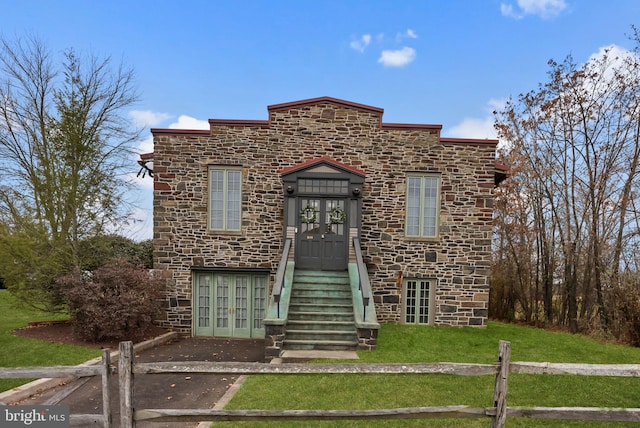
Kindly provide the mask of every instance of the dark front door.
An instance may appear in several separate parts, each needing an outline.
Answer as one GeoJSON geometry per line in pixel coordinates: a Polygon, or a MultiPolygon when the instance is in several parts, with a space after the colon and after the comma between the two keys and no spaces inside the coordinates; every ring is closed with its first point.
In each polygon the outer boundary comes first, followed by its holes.
{"type": "Polygon", "coordinates": [[[319,198],[303,197],[298,199],[299,206],[298,227],[296,247],[296,267],[303,269],[338,270],[346,270],[348,263],[348,228],[346,198],[319,198]]]}

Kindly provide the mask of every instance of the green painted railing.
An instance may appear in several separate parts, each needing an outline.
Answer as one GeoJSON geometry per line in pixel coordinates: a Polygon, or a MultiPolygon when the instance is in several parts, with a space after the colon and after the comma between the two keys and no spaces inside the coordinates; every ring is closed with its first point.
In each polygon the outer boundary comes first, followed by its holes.
{"type": "Polygon", "coordinates": [[[285,281],[284,281],[288,258],[292,243],[292,239],[287,238],[284,245],[283,252],[278,268],[273,289],[272,297],[272,301],[277,304],[277,318],[280,318],[280,302],[283,288],[285,287],[285,281]]]}
{"type": "Polygon", "coordinates": [[[366,321],[367,308],[370,303],[372,292],[367,270],[362,257],[362,253],[359,238],[353,238],[353,244],[359,279],[359,288],[362,297],[363,311],[362,321],[366,321]]]}

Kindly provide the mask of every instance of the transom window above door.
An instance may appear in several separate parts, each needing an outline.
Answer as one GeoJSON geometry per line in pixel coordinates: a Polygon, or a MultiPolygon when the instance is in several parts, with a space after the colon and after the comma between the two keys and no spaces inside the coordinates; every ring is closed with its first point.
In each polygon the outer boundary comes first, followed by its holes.
{"type": "Polygon", "coordinates": [[[308,179],[302,178],[298,180],[298,189],[300,193],[327,194],[331,194],[336,195],[341,194],[345,195],[349,193],[349,180],[333,179],[308,179]]]}

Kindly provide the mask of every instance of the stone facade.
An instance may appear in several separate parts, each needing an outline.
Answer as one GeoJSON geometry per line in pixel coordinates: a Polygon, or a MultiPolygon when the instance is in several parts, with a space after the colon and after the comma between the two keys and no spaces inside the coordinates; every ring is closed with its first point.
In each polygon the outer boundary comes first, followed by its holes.
{"type": "Polygon", "coordinates": [[[366,172],[363,189],[360,236],[364,258],[369,271],[379,322],[402,322],[404,280],[409,278],[434,280],[436,285],[433,323],[462,326],[485,326],[487,321],[492,223],[492,196],[495,174],[495,140],[468,140],[440,138],[441,126],[383,123],[382,109],[324,97],[268,107],[268,121],[210,120],[210,131],[154,129],[154,266],[167,281],[166,312],[160,324],[191,335],[193,311],[192,269],[261,269],[269,272],[272,285],[282,248],[284,235],[282,170],[315,158],[326,157],[366,172]],[[208,168],[213,165],[242,167],[242,230],[238,233],[221,233],[208,230],[208,168]],[[438,238],[408,238],[405,234],[405,210],[407,173],[439,173],[441,185],[438,238]]]}

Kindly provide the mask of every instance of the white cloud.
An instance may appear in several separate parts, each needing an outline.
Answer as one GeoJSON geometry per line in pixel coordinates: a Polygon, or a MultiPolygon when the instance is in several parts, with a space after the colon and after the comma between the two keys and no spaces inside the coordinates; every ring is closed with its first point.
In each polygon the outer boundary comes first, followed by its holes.
{"type": "Polygon", "coordinates": [[[147,110],[134,110],[130,112],[130,114],[136,127],[148,128],[149,127],[156,126],[161,123],[171,118],[172,116],[166,113],[155,112],[147,110]]]}
{"type": "Polygon", "coordinates": [[[629,60],[635,62],[640,60],[637,56],[638,54],[617,45],[608,45],[600,48],[596,53],[592,54],[586,64],[593,67],[602,66],[603,60],[608,68],[606,76],[604,77],[613,78],[613,71],[621,68],[624,69],[625,62],[629,60]]]}
{"type": "Polygon", "coordinates": [[[502,99],[491,99],[487,102],[486,111],[491,114],[495,111],[503,109],[506,105],[508,101],[508,99],[504,98],[502,99]]]}
{"type": "Polygon", "coordinates": [[[512,4],[504,3],[501,4],[501,11],[502,15],[516,19],[521,19],[528,15],[534,15],[544,19],[549,19],[557,16],[568,7],[565,0],[517,0],[517,11],[512,4]]]}
{"type": "MultiPolygon", "coordinates": [[[[400,45],[405,41],[409,39],[413,40],[418,39],[418,35],[413,29],[409,28],[403,32],[397,33],[395,38],[385,36],[384,33],[379,33],[373,36],[370,33],[364,34],[357,39],[351,41],[349,47],[357,52],[363,52],[373,43],[378,46],[382,46],[391,44],[396,46],[400,45]]],[[[377,62],[387,67],[402,67],[412,62],[416,56],[416,51],[413,47],[404,46],[396,49],[388,49],[382,50],[377,62]]]]}
{"type": "Polygon", "coordinates": [[[468,117],[463,119],[461,123],[451,128],[447,131],[447,135],[453,138],[491,139],[497,139],[497,132],[494,127],[494,122],[493,111],[503,109],[507,101],[506,99],[490,99],[484,109],[487,115],[484,117],[478,118],[468,117]]]}
{"type": "Polygon", "coordinates": [[[201,120],[185,115],[180,115],[177,122],[171,123],[169,126],[170,129],[178,129],[201,130],[209,130],[210,128],[209,122],[206,120],[201,120]]]}
{"type": "Polygon", "coordinates": [[[404,47],[398,50],[383,50],[379,59],[378,58],[378,62],[388,67],[403,67],[410,63],[415,59],[416,55],[415,49],[408,47],[404,47]]]}
{"type": "Polygon", "coordinates": [[[495,120],[490,116],[483,118],[466,118],[459,124],[449,129],[447,134],[454,138],[493,139],[497,139],[497,133],[493,126],[495,120]]]}
{"type": "MultiPolygon", "coordinates": [[[[127,224],[123,224],[115,225],[109,228],[110,232],[138,241],[149,239],[153,238],[153,220],[152,207],[147,208],[134,208],[128,217],[129,221],[127,224]]],[[[152,192],[146,192],[150,194],[152,192]]]]}
{"type": "Polygon", "coordinates": [[[397,42],[400,42],[405,39],[418,39],[418,35],[417,34],[413,29],[407,29],[405,32],[397,34],[396,39],[397,42]]]}
{"type": "Polygon", "coordinates": [[[363,52],[370,43],[372,38],[370,34],[364,34],[358,39],[351,42],[350,45],[351,48],[360,52],[363,52]]]}
{"type": "MultiPolygon", "coordinates": [[[[168,125],[168,129],[210,130],[209,124],[207,120],[201,120],[185,115],[180,115],[176,121],[168,125]]],[[[157,125],[174,116],[162,113],[155,113],[148,111],[143,112],[132,112],[131,114],[135,120],[145,121],[148,126],[157,125]]],[[[138,142],[136,149],[136,153],[148,153],[153,152],[153,136],[148,136],[148,137],[138,142]]],[[[136,160],[138,158],[136,154],[136,160]]]]}
{"type": "Polygon", "coordinates": [[[136,151],[139,153],[148,153],[153,152],[153,138],[154,137],[150,136],[149,137],[139,142],[138,146],[136,147],[136,151]]]}

